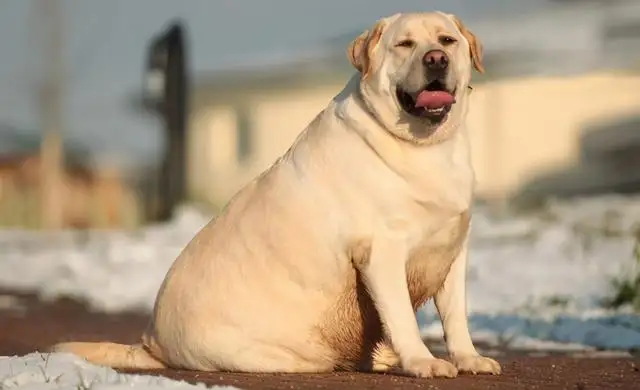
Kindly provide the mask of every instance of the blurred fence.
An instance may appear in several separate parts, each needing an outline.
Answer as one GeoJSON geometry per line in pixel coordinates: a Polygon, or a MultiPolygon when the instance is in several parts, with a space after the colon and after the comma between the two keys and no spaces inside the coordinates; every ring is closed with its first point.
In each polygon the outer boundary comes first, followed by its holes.
{"type": "Polygon", "coordinates": [[[0,227],[38,228],[46,226],[79,228],[100,227],[112,227],[134,226],[140,222],[142,216],[140,212],[143,199],[133,186],[122,179],[121,172],[104,167],[91,169],[66,156],[60,176],[53,182],[47,180],[50,170],[43,160],[38,150],[5,156],[0,159],[0,227]],[[52,204],[47,201],[47,193],[53,186],[57,194],[56,202],[52,204]],[[46,207],[54,207],[53,212],[46,207]]]}

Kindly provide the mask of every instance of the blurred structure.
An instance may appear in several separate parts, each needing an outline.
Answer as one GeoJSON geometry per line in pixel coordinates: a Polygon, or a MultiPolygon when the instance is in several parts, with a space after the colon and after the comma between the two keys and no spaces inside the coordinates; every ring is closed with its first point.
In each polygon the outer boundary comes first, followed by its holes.
{"type": "MultiPolygon", "coordinates": [[[[478,181],[478,196],[487,200],[497,200],[515,195],[538,177],[579,163],[581,137],[586,127],[628,117],[640,111],[640,73],[599,71],[568,77],[543,77],[537,76],[488,79],[477,83],[472,94],[473,102],[468,116],[474,160],[478,181]]],[[[216,203],[224,202],[241,186],[265,168],[281,153],[285,151],[301,130],[342,87],[347,74],[329,68],[324,74],[307,71],[298,73],[292,68],[279,74],[274,72],[258,77],[253,74],[238,75],[237,81],[228,85],[215,81],[235,79],[228,74],[197,84],[194,100],[190,156],[192,169],[190,186],[192,193],[216,203]]],[[[578,178],[574,186],[586,188],[596,180],[624,181],[625,170],[619,168],[613,172],[604,172],[599,179],[593,169],[593,176],[578,178]]],[[[569,182],[562,180],[540,189],[551,193],[560,192],[569,182]]],[[[604,139],[616,139],[612,126],[605,126],[604,139]]],[[[603,190],[614,189],[610,182],[603,190]]]]}

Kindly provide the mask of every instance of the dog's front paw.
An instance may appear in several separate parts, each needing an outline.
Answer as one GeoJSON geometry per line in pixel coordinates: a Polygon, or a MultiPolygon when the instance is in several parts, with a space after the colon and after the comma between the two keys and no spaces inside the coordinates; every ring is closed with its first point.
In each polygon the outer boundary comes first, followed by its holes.
{"type": "Polygon", "coordinates": [[[407,373],[418,377],[427,378],[443,377],[448,378],[455,378],[458,373],[458,369],[451,363],[445,360],[434,358],[418,358],[407,361],[409,362],[403,364],[403,370],[407,373]]]}
{"type": "Polygon", "coordinates": [[[468,356],[457,356],[452,358],[453,363],[458,371],[466,373],[477,374],[484,374],[501,375],[501,367],[499,363],[493,359],[477,355],[470,355],[468,356]]]}

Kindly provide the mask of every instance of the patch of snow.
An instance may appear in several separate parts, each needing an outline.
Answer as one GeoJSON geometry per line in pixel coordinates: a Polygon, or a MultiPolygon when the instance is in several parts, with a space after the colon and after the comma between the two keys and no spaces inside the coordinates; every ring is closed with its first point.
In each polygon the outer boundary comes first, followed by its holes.
{"type": "MultiPolygon", "coordinates": [[[[540,340],[539,350],[550,348],[548,342],[564,343],[566,347],[640,349],[640,316],[621,310],[613,312],[601,308],[600,300],[611,293],[611,278],[639,271],[633,255],[640,224],[640,197],[600,196],[592,198],[552,201],[535,212],[494,215],[487,208],[477,207],[474,211],[468,277],[468,294],[470,321],[474,338],[502,345],[533,348],[536,340],[540,340]]],[[[156,293],[165,274],[180,251],[211,217],[185,206],[172,223],[150,226],[134,231],[105,231],[49,233],[18,231],[8,231],[0,233],[0,286],[39,291],[46,299],[68,294],[84,299],[97,309],[107,311],[130,309],[152,310],[156,293]]],[[[440,324],[430,303],[417,314],[424,333],[439,338],[440,324]]]]}
{"type": "Polygon", "coordinates": [[[84,299],[93,307],[101,311],[112,312],[129,309],[151,310],[160,284],[175,258],[196,233],[210,219],[193,209],[182,208],[173,223],[150,226],[134,231],[98,231],[80,232],[70,231],[50,233],[21,231],[3,231],[0,235],[0,286],[30,291],[36,288],[42,297],[47,299],[65,295],[84,299]]]}
{"type": "Polygon", "coordinates": [[[170,389],[181,390],[212,389],[225,389],[232,390],[238,388],[229,386],[215,386],[209,387],[203,384],[192,385],[186,382],[173,380],[159,376],[123,374],[117,372],[111,368],[94,365],[72,354],[62,353],[41,354],[36,352],[20,357],[0,357],[0,389],[48,390],[63,389],[78,389],[111,390],[121,389],[146,390],[170,389]]]}
{"type": "MultiPolygon", "coordinates": [[[[580,316],[559,316],[552,320],[545,319],[516,314],[506,315],[492,315],[472,313],[469,319],[474,340],[483,342],[493,346],[502,346],[514,349],[567,350],[588,350],[593,348],[626,350],[640,348],[640,317],[636,315],[604,315],[600,318],[587,319],[580,316]]],[[[435,315],[428,315],[421,321],[423,337],[435,338],[444,335],[439,321],[435,315]]]]}

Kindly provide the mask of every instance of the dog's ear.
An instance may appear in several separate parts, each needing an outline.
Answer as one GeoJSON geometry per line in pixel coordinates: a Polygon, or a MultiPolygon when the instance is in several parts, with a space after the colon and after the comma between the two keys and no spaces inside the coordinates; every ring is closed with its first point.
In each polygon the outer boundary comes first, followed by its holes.
{"type": "Polygon", "coordinates": [[[372,67],[372,60],[374,51],[379,42],[387,22],[383,20],[379,20],[371,31],[365,31],[351,42],[347,49],[347,55],[350,62],[362,75],[363,80],[371,73],[372,67]]]}
{"type": "Polygon", "coordinates": [[[485,69],[483,63],[483,48],[481,43],[474,33],[470,31],[458,17],[450,14],[449,15],[456,25],[459,30],[462,34],[467,40],[469,44],[470,48],[470,55],[474,68],[480,73],[484,73],[485,69]]]}

